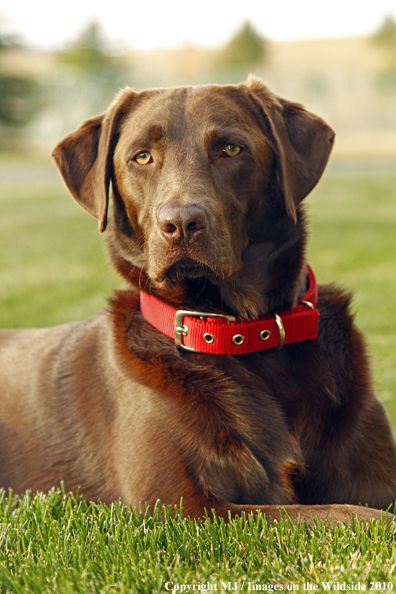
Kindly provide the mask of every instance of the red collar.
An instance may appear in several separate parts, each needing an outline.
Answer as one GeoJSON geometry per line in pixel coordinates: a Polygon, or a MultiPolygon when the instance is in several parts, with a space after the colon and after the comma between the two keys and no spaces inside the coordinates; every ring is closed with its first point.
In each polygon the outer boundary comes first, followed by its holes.
{"type": "Polygon", "coordinates": [[[315,276],[311,268],[307,265],[308,281],[308,290],[292,311],[279,312],[274,315],[266,316],[257,320],[240,320],[228,315],[182,310],[177,310],[159,300],[154,296],[142,291],[140,295],[141,312],[147,321],[161,332],[174,339],[177,346],[187,350],[215,354],[229,354],[233,355],[250,353],[276,347],[280,349],[285,344],[317,338],[319,318],[319,312],[316,308],[317,302],[317,285],[315,276]]]}

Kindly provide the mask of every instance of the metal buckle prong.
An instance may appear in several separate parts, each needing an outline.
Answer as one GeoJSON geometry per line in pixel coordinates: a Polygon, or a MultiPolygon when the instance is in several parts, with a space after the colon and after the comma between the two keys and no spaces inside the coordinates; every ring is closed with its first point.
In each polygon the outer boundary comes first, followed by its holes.
{"type": "Polygon", "coordinates": [[[193,311],[185,310],[177,310],[175,318],[175,342],[176,346],[189,351],[200,352],[195,349],[182,345],[182,335],[186,336],[188,332],[188,327],[182,323],[185,316],[192,316],[197,317],[203,320],[208,317],[213,318],[223,318],[227,319],[229,323],[237,321],[235,320],[237,319],[233,316],[222,314],[210,313],[193,311]]]}
{"type": "Polygon", "coordinates": [[[185,325],[180,326],[182,327],[176,327],[175,329],[175,333],[179,334],[177,335],[182,335],[186,336],[188,333],[188,327],[185,325]]]}

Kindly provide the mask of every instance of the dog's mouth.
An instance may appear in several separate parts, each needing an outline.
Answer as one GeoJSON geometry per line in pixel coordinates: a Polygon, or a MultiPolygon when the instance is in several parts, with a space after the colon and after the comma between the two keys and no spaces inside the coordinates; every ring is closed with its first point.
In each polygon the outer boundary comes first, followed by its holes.
{"type": "Polygon", "coordinates": [[[232,251],[211,246],[206,249],[198,249],[194,246],[195,249],[186,247],[163,250],[153,250],[149,259],[148,276],[154,284],[173,286],[179,282],[185,280],[194,280],[202,278],[206,279],[215,284],[221,283],[233,275],[240,267],[241,263],[232,251]]]}
{"type": "Polygon", "coordinates": [[[172,285],[183,279],[195,279],[205,277],[207,278],[215,276],[215,272],[207,265],[194,260],[190,258],[184,258],[173,264],[166,272],[165,277],[172,285]]]}

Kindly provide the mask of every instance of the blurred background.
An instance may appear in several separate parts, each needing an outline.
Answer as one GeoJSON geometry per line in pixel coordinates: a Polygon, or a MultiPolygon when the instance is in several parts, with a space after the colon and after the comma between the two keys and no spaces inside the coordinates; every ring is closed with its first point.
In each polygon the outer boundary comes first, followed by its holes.
{"type": "Polygon", "coordinates": [[[194,4],[179,0],[140,2],[133,0],[70,0],[61,4],[44,0],[0,0],[0,327],[47,326],[88,317],[107,305],[106,299],[119,283],[107,266],[96,222],[73,203],[51,162],[50,153],[56,143],[85,120],[103,111],[119,89],[127,85],[139,90],[147,87],[213,83],[239,83],[251,72],[262,78],[278,94],[304,103],[307,108],[322,116],[336,131],[336,145],[322,181],[307,199],[311,224],[309,258],[320,282],[334,281],[354,291],[353,309],[358,323],[367,336],[378,393],[388,409],[396,428],[396,5],[395,0],[379,0],[363,3],[356,0],[334,0],[326,5],[315,0],[259,1],[220,3],[204,0],[194,4]]]}
{"type": "Polygon", "coordinates": [[[296,3],[291,0],[273,4],[266,1],[215,5],[207,0],[189,6],[178,0],[166,2],[153,1],[147,4],[114,0],[110,3],[71,0],[63,7],[46,1],[15,0],[6,7],[0,3],[0,135],[1,149],[49,149],[65,134],[80,124],[83,119],[103,111],[120,88],[126,85],[139,89],[156,86],[239,82],[252,72],[264,79],[278,94],[300,101],[330,122],[338,133],[334,157],[395,158],[396,152],[396,6],[394,0],[381,0],[366,7],[357,1],[333,2],[330,9],[308,0],[296,3]]]}

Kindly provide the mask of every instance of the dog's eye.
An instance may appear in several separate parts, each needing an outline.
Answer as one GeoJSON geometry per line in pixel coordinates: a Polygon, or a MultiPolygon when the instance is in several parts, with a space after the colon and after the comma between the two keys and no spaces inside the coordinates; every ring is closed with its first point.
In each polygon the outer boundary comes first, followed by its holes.
{"type": "Polygon", "coordinates": [[[234,157],[238,155],[241,151],[241,147],[235,144],[229,143],[223,150],[223,152],[229,157],[234,157]]]}
{"type": "Polygon", "coordinates": [[[135,160],[138,164],[143,165],[145,165],[149,163],[152,158],[150,152],[148,151],[142,151],[136,155],[135,160]]]}

